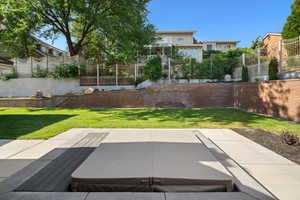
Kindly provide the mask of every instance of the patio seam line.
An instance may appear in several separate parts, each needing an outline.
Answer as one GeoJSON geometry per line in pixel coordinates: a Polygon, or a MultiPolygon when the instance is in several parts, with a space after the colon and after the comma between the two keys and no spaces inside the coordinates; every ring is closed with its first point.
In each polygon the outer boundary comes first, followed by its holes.
{"type": "MultiPolygon", "coordinates": [[[[254,177],[235,160],[229,156],[226,152],[225,153],[221,147],[220,147],[209,138],[204,135],[201,131],[197,130],[196,129],[197,134],[196,135],[199,140],[202,141],[205,146],[209,149],[208,145],[207,147],[207,142],[201,139],[201,137],[206,139],[207,140],[213,144],[211,145],[213,145],[220,150],[229,158],[242,170],[250,177],[259,185],[272,196],[273,199],[274,197],[274,200],[279,200],[275,195],[254,177]]],[[[257,199],[258,198],[250,194],[245,192],[246,191],[240,191],[252,197],[257,199]]],[[[228,170],[230,174],[232,174],[233,177],[240,182],[238,178],[231,172],[228,170]]],[[[228,168],[224,166],[226,169],[228,168]]],[[[218,160],[220,159],[215,158],[218,160]]],[[[243,184],[241,183],[240,183],[241,185],[243,184]]],[[[223,166],[222,162],[221,163],[223,166]]]]}
{"type": "MultiPolygon", "coordinates": [[[[41,144],[47,140],[42,140],[44,141],[40,141],[40,142],[26,148],[25,148],[18,152],[7,157],[6,158],[6,159],[10,159],[10,158],[19,154],[36,146],[40,144],[41,144]]],[[[15,139],[14,141],[16,141],[15,139]]]]}
{"type": "Polygon", "coordinates": [[[165,191],[163,194],[164,198],[164,200],[167,200],[167,196],[165,191]]]}
{"type": "MultiPolygon", "coordinates": [[[[273,194],[266,188],[257,180],[252,175],[247,172],[249,171],[245,170],[242,166],[240,166],[238,162],[231,157],[225,152],[224,152],[222,148],[220,147],[209,138],[208,138],[199,131],[199,133],[198,134],[204,137],[208,140],[220,150],[227,156],[236,164],[238,165],[238,167],[244,171],[252,178],[261,186],[267,191],[275,197],[275,195],[273,194]]],[[[206,143],[202,140],[200,139],[202,138],[198,138],[205,144],[206,147],[206,143]]],[[[234,174],[233,176],[235,177],[234,174]]]]}
{"type": "Polygon", "coordinates": [[[84,199],[82,200],[87,200],[88,197],[90,193],[86,193],[84,199]]]}

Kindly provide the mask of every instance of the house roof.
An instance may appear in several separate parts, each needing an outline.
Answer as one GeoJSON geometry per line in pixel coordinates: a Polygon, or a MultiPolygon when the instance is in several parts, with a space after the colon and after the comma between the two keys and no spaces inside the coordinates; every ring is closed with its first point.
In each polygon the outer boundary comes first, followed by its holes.
{"type": "Polygon", "coordinates": [[[266,37],[271,36],[281,36],[282,34],[278,32],[268,32],[268,34],[267,32],[263,38],[264,41],[266,38],[266,37]]]}
{"type": "Polygon", "coordinates": [[[232,43],[236,44],[240,42],[241,41],[203,41],[198,43],[231,43],[232,45],[232,43]]]}
{"type": "Polygon", "coordinates": [[[203,45],[199,44],[178,44],[174,46],[185,48],[195,48],[193,47],[198,48],[203,48],[203,45]]]}
{"type": "Polygon", "coordinates": [[[11,65],[13,65],[13,62],[3,57],[0,57],[0,64],[11,65]]]}
{"type": "Polygon", "coordinates": [[[158,31],[155,33],[160,34],[181,34],[188,33],[191,34],[189,33],[194,34],[198,31],[192,30],[182,30],[178,31],[158,31]]]}
{"type": "Polygon", "coordinates": [[[34,40],[35,40],[39,43],[44,45],[48,47],[56,50],[62,53],[68,53],[66,51],[59,49],[41,40],[34,36],[32,36],[34,40]]]}

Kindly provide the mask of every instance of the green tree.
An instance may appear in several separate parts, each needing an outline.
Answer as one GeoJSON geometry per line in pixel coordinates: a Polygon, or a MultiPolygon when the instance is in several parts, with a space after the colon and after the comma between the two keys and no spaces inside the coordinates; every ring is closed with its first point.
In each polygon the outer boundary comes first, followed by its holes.
{"type": "Polygon", "coordinates": [[[286,39],[295,38],[293,37],[298,37],[300,34],[300,0],[295,0],[291,7],[291,15],[288,17],[286,22],[282,31],[283,37],[286,39]]]}
{"type": "MultiPolygon", "coordinates": [[[[155,34],[153,26],[148,26],[138,30],[139,26],[134,30],[136,31],[124,33],[115,39],[113,35],[104,36],[99,30],[92,32],[87,39],[87,45],[84,46],[81,53],[84,57],[89,59],[96,58],[100,62],[105,63],[108,65],[118,62],[128,63],[136,60],[138,56],[138,52],[141,52],[146,44],[150,44],[155,41],[155,34]]],[[[117,35],[118,33],[114,34],[117,35]]]]}
{"type": "Polygon", "coordinates": [[[183,58],[181,62],[177,63],[180,65],[181,74],[183,79],[187,79],[189,81],[194,78],[195,78],[195,72],[196,62],[197,64],[196,59],[188,58],[183,58]]]}
{"type": "Polygon", "coordinates": [[[152,81],[157,81],[162,77],[162,73],[161,58],[158,56],[148,60],[144,68],[144,74],[146,78],[152,81]]]}
{"type": "Polygon", "coordinates": [[[4,17],[3,24],[7,27],[1,34],[0,41],[8,40],[13,47],[15,42],[23,42],[22,46],[28,48],[27,44],[30,39],[30,35],[37,35],[44,38],[55,40],[59,35],[63,35],[67,43],[70,54],[72,56],[79,54],[85,46],[91,42],[91,34],[97,31],[97,33],[124,51],[124,45],[128,49],[136,48],[137,42],[140,38],[137,37],[138,33],[143,32],[151,33],[142,35],[147,36],[152,35],[154,31],[152,25],[147,23],[147,16],[148,12],[147,7],[148,0],[46,0],[0,0],[0,12],[4,17]]]}
{"type": "Polygon", "coordinates": [[[278,78],[278,66],[279,66],[277,58],[272,58],[272,60],[270,62],[269,66],[269,70],[268,75],[269,73],[269,80],[277,80],[278,78]]]}
{"type": "MultiPolygon", "coordinates": [[[[12,12],[9,12],[10,8],[7,4],[10,1],[0,0],[0,8],[1,18],[0,23],[6,27],[0,30],[0,42],[1,50],[0,54],[5,57],[12,57],[16,56],[21,57],[27,57],[30,53],[33,48],[33,41],[30,36],[30,32],[29,30],[33,28],[32,20],[34,16],[30,13],[26,13],[23,9],[16,9],[12,12]],[[25,21],[19,20],[23,18],[29,19],[25,21]]],[[[17,0],[14,4],[15,7],[22,7],[22,2],[17,0]]]]}
{"type": "Polygon", "coordinates": [[[260,36],[258,37],[253,41],[252,40],[251,49],[255,49],[253,50],[260,48],[261,48],[265,45],[264,44],[261,37],[260,36]]]}
{"type": "Polygon", "coordinates": [[[242,69],[242,81],[244,82],[248,82],[249,81],[249,77],[248,68],[245,66],[243,66],[242,69]]]}

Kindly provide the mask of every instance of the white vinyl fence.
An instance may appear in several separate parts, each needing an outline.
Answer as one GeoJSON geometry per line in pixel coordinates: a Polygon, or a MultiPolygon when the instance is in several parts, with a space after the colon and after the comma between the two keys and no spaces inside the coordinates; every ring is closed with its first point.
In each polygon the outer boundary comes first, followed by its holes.
{"type": "Polygon", "coordinates": [[[43,70],[47,69],[49,72],[54,71],[54,70],[57,65],[64,64],[70,64],[79,63],[80,61],[78,57],[63,56],[55,57],[54,57],[47,56],[39,58],[31,57],[25,59],[19,58],[15,58],[12,60],[14,63],[14,68],[15,68],[18,75],[18,77],[23,78],[32,77],[32,73],[37,71],[38,68],[42,70],[43,70]]]}
{"type": "MultiPolygon", "coordinates": [[[[248,72],[249,80],[252,82],[254,82],[258,80],[268,80],[269,78],[268,72],[269,68],[269,62],[267,58],[263,55],[263,51],[260,49],[258,49],[256,54],[243,54],[241,60],[241,66],[244,66],[248,68],[248,72]]],[[[233,74],[233,78],[236,80],[242,80],[242,67],[238,67],[240,68],[236,68],[233,74]]]]}
{"type": "MultiPolygon", "coordinates": [[[[25,97],[34,96],[39,89],[42,93],[43,91],[44,96],[53,95],[64,95],[68,93],[80,93],[90,87],[88,86],[84,87],[79,85],[79,79],[61,79],[39,78],[18,78],[16,79],[11,79],[7,81],[0,81],[0,97],[25,97]]],[[[101,91],[104,90],[106,91],[115,90],[134,89],[134,86],[93,86],[93,88],[96,88],[101,91]]]]}

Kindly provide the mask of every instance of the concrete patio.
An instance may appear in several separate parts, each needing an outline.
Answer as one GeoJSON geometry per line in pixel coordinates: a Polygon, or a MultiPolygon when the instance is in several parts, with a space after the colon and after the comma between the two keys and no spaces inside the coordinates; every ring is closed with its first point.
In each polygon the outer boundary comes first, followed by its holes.
{"type": "Polygon", "coordinates": [[[159,200],[159,199],[186,200],[190,199],[217,200],[263,200],[267,199],[294,200],[300,199],[300,166],[257,144],[231,130],[225,129],[72,129],[48,140],[0,140],[0,200],[33,200],[37,199],[74,200],[144,199],[159,200]],[[13,191],[53,161],[88,135],[94,133],[107,133],[112,134],[133,133],[137,135],[144,133],[150,133],[155,135],[181,133],[185,135],[194,135],[202,142],[209,151],[226,169],[233,176],[238,192],[214,193],[93,193],[61,192],[15,192],[13,191]]]}

